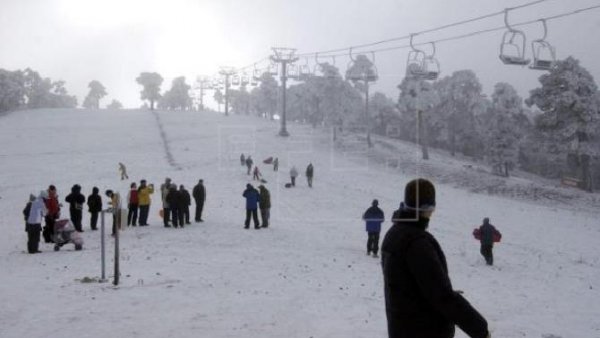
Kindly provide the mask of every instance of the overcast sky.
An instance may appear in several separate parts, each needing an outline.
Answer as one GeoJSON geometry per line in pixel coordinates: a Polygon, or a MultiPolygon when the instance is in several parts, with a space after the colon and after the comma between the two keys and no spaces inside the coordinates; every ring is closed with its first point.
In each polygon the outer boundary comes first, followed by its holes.
{"type": "MultiPolygon", "coordinates": [[[[58,0],[0,0],[0,68],[14,70],[29,67],[54,80],[65,79],[69,93],[77,95],[80,104],[88,91],[87,84],[92,80],[98,80],[106,86],[109,95],[100,102],[106,106],[113,98],[119,100],[127,107],[138,107],[142,104],[135,78],[142,71],[156,71],[166,79],[162,90],[169,89],[171,78],[184,75],[190,85],[198,75],[213,75],[221,64],[240,68],[270,55],[272,46],[294,47],[301,53],[341,48],[392,38],[489,13],[525,3],[532,0],[284,0],[58,0]]],[[[503,65],[498,58],[502,31],[437,44],[437,54],[443,75],[450,75],[453,71],[469,68],[475,71],[484,85],[484,92],[490,93],[495,82],[509,82],[524,96],[538,84],[539,72],[520,67],[503,65]]],[[[574,56],[592,73],[597,83],[600,76],[600,8],[588,12],[548,22],[548,41],[556,47],[558,57],[574,56]]],[[[398,92],[396,86],[401,80],[405,71],[407,49],[376,54],[376,62],[381,78],[375,88],[395,98],[398,92]]],[[[510,22],[527,21],[600,4],[600,0],[550,0],[543,3],[510,13],[510,22]]],[[[473,23],[416,37],[415,41],[423,42],[503,25],[503,16],[497,16],[473,23]]],[[[541,24],[522,27],[530,41],[542,34],[541,24]]],[[[348,64],[348,57],[337,57],[335,63],[343,72],[348,64]]],[[[405,45],[407,40],[366,48],[369,49],[405,45]]]]}

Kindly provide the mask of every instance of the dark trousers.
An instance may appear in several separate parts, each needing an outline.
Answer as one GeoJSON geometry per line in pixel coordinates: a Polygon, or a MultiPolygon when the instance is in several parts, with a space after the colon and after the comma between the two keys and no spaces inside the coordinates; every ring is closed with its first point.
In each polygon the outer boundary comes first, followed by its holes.
{"type": "Polygon", "coordinates": [[[44,241],[47,243],[52,243],[53,241],[54,227],[55,221],[55,217],[53,216],[46,216],[45,219],[45,225],[43,229],[43,233],[44,241]]]}
{"type": "Polygon", "coordinates": [[[493,248],[493,244],[481,244],[481,247],[480,252],[485,259],[487,265],[493,265],[493,255],[492,250],[493,248]]]}
{"type": "Polygon", "coordinates": [[[202,215],[203,209],[204,201],[196,200],[195,221],[198,222],[202,219],[202,215]]]}
{"type": "Polygon", "coordinates": [[[136,224],[138,216],[138,205],[136,204],[129,204],[128,213],[127,223],[128,227],[130,225],[136,226],[136,224]]]}
{"type": "Polygon", "coordinates": [[[150,205],[139,205],[139,224],[142,225],[147,225],[149,210],[150,205]]]}
{"type": "Polygon", "coordinates": [[[259,229],[259,225],[257,209],[251,209],[253,210],[247,209],[246,212],[245,228],[248,228],[250,223],[250,219],[251,215],[254,223],[254,227],[259,229]]]}
{"type": "Polygon", "coordinates": [[[73,224],[77,232],[82,232],[82,210],[72,209],[70,211],[70,217],[73,224]]]}
{"type": "Polygon", "coordinates": [[[378,232],[368,232],[367,251],[368,254],[372,252],[376,255],[377,255],[379,248],[379,239],[380,233],[378,232]]]}
{"type": "Polygon", "coordinates": [[[181,210],[180,214],[181,212],[180,222],[183,227],[184,222],[185,220],[185,224],[190,224],[190,213],[189,206],[186,206],[181,210]]]}
{"type": "Polygon", "coordinates": [[[170,208],[171,218],[172,225],[175,227],[178,227],[180,218],[179,219],[180,214],[179,210],[176,208],[170,208]]]}
{"type": "Polygon", "coordinates": [[[297,178],[292,176],[291,178],[291,182],[292,186],[295,186],[295,179],[297,178]]]}
{"type": "Polygon", "coordinates": [[[170,226],[169,223],[171,212],[171,210],[172,209],[163,207],[163,223],[165,227],[169,227],[170,226]]]}
{"type": "Polygon", "coordinates": [[[28,240],[27,244],[28,252],[31,253],[35,253],[39,251],[39,247],[40,237],[41,230],[37,229],[33,230],[29,230],[27,231],[28,235],[28,240]]]}
{"type": "Polygon", "coordinates": [[[308,186],[311,187],[312,187],[313,178],[311,177],[307,177],[308,186]]]}
{"type": "Polygon", "coordinates": [[[91,214],[90,221],[90,225],[92,230],[96,230],[97,228],[98,216],[99,212],[90,212],[91,214]]]}
{"type": "Polygon", "coordinates": [[[270,212],[270,208],[262,208],[260,209],[262,222],[262,227],[267,227],[269,226],[270,212]]]}

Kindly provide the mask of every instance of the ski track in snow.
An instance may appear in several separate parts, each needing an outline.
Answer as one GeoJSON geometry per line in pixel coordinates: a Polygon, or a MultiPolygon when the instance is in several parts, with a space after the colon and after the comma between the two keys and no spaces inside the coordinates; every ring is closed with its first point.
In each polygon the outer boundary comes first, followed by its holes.
{"type": "MultiPolygon", "coordinates": [[[[438,185],[438,206],[430,228],[445,250],[454,287],[464,291],[466,296],[489,321],[495,337],[540,337],[551,334],[561,337],[600,337],[599,252],[600,230],[594,210],[581,211],[545,201],[514,200],[456,189],[451,179],[464,163],[433,153],[429,163],[417,163],[418,150],[402,144],[394,146],[403,165],[399,168],[388,167],[380,144],[368,151],[359,137],[347,134],[335,145],[327,132],[290,123],[291,138],[277,138],[278,123],[248,117],[189,112],[41,110],[19,112],[1,117],[0,142],[9,146],[0,151],[0,224],[7,230],[0,240],[0,268],[4,275],[0,288],[0,337],[114,336],[131,337],[387,337],[380,261],[365,255],[366,235],[360,217],[373,198],[378,198],[388,220],[402,198],[404,184],[419,172],[432,173],[438,185]],[[159,218],[160,192],[154,193],[149,227],[125,229],[121,235],[121,285],[81,282],[82,277],[100,277],[100,234],[89,230],[89,213],[84,213],[84,251],[75,251],[71,244],[54,253],[51,246],[41,242],[42,255],[24,254],[26,240],[21,213],[28,195],[56,183],[62,204],[72,184],[79,183],[87,196],[93,186],[116,189],[125,197],[130,182],[118,180],[117,162],[126,163],[132,181],[144,178],[158,186],[167,175],[190,190],[202,177],[208,190],[203,223],[180,229],[164,229],[159,218]],[[251,154],[267,181],[273,197],[271,228],[244,230],[244,186],[253,181],[239,161],[240,153],[251,154]],[[470,231],[487,215],[503,233],[503,242],[495,247],[496,266],[486,267],[470,231]],[[301,172],[295,189],[284,188],[292,164],[301,172]],[[303,173],[310,160],[315,166],[314,188],[308,188],[303,173]],[[279,156],[280,170],[275,172],[261,160],[270,156],[279,156]]],[[[112,279],[112,241],[109,237],[107,274],[112,279]]],[[[530,184],[524,179],[516,178],[517,184],[530,184]]],[[[385,222],[382,237],[391,223],[385,222]]],[[[459,329],[456,337],[466,337],[459,329]]]]}

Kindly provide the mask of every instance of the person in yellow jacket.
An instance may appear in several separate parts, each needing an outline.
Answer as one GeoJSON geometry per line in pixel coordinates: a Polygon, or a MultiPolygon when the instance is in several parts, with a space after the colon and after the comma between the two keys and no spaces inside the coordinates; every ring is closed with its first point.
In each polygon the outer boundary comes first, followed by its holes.
{"type": "Polygon", "coordinates": [[[139,186],[138,191],[139,215],[139,226],[148,226],[147,219],[148,221],[149,210],[151,202],[151,195],[154,191],[154,184],[146,185],[146,180],[142,179],[139,186]]]}

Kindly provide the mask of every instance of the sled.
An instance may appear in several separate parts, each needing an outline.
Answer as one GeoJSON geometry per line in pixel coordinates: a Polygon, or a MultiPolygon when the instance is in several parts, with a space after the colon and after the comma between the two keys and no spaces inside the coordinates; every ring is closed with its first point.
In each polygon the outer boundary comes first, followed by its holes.
{"type": "MultiPolygon", "coordinates": [[[[493,235],[493,242],[497,243],[501,241],[502,236],[500,232],[496,231],[495,231],[493,235]]],[[[479,228],[475,228],[473,231],[473,235],[476,240],[481,240],[481,233],[479,228]]]]}
{"type": "Polygon", "coordinates": [[[273,157],[269,157],[262,162],[265,164],[272,164],[273,160],[273,157]]]}
{"type": "Polygon", "coordinates": [[[262,183],[266,183],[268,182],[264,179],[260,179],[260,182],[262,183]]]}

